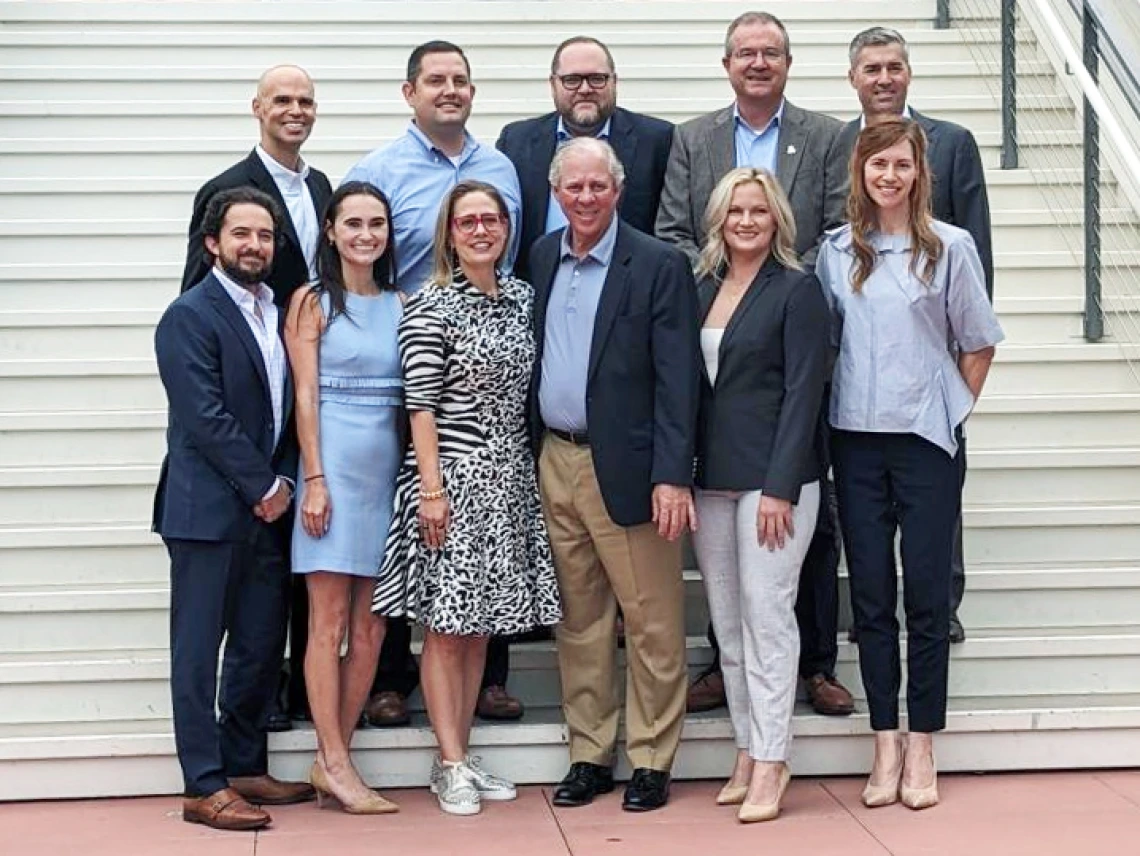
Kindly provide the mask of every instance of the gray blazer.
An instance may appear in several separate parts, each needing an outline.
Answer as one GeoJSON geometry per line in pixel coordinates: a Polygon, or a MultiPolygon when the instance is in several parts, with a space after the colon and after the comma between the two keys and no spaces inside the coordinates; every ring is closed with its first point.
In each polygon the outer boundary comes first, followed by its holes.
{"type": "MultiPolygon", "coordinates": [[[[797,226],[796,250],[810,268],[824,232],[843,224],[847,189],[847,162],[839,140],[843,124],[833,117],[799,108],[786,101],[779,134],[776,177],[789,198],[797,226]]],[[[681,248],[695,263],[705,236],[703,221],[708,200],[718,181],[735,166],[735,134],[732,105],[727,108],[692,119],[676,128],[656,222],[656,236],[681,248]]]]}

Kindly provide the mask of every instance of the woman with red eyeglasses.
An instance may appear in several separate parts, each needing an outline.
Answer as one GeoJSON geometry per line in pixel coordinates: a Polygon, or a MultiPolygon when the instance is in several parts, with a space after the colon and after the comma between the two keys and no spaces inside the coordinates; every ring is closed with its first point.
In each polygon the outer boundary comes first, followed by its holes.
{"type": "Polygon", "coordinates": [[[534,463],[525,428],[527,393],[535,357],[531,286],[497,270],[509,245],[510,223],[504,200],[494,186],[464,180],[442,202],[434,239],[434,268],[428,284],[407,302],[398,337],[413,444],[397,481],[395,508],[372,609],[383,616],[408,615],[424,627],[421,684],[429,717],[441,751],[431,771],[431,787],[445,813],[465,815],[479,812],[483,801],[515,799],[514,784],[487,771],[467,752],[470,728],[481,683],[489,636],[519,633],[558,622],[561,613],[552,557],[540,505],[534,463]]]}

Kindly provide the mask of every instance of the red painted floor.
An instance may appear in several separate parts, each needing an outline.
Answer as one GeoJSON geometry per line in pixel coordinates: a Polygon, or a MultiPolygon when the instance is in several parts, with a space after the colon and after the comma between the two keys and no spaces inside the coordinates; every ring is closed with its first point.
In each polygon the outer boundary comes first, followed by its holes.
{"type": "Polygon", "coordinates": [[[869,811],[859,804],[860,779],[795,779],[785,799],[783,816],[775,822],[751,826],[737,824],[732,808],[718,808],[713,801],[719,782],[685,782],[675,785],[669,807],[644,816],[623,813],[618,793],[582,809],[552,809],[547,788],[525,787],[516,803],[487,804],[482,815],[463,819],[442,815],[426,790],[385,792],[402,805],[400,814],[371,818],[350,816],[311,804],[273,809],[274,826],[260,833],[222,833],[181,822],[177,798],[161,798],[0,804],[0,853],[27,856],[279,856],[322,854],[337,856],[640,856],[719,856],[724,853],[829,856],[1079,856],[1140,854],[1140,771],[941,776],[942,806],[916,814],[899,805],[869,811]]]}

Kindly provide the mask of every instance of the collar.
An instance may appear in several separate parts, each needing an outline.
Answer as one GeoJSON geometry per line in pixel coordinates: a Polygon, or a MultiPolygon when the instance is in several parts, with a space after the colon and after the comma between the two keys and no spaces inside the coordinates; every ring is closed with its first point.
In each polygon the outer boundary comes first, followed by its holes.
{"type": "MultiPolygon", "coordinates": [[[[609,226],[595,245],[588,250],[585,257],[591,259],[597,264],[608,267],[611,261],[615,246],[619,219],[616,210],[609,226]]],[[[569,225],[563,232],[560,243],[560,261],[564,261],[568,258],[578,261],[578,257],[574,255],[570,243],[570,230],[569,225]]]]}
{"type": "MultiPolygon", "coordinates": [[[[557,117],[556,132],[556,142],[560,144],[570,140],[574,137],[566,129],[561,115],[557,117]]],[[[594,136],[595,138],[608,141],[611,133],[612,114],[594,136]]]]}
{"type": "Polygon", "coordinates": [[[306,180],[309,175],[309,166],[301,158],[299,171],[294,172],[283,165],[266,152],[259,143],[255,150],[271,177],[276,181],[293,182],[306,180]]]}
{"type": "MultiPolygon", "coordinates": [[[[416,124],[413,119],[409,124],[407,133],[420,144],[427,153],[435,152],[442,157],[450,159],[416,124]]],[[[465,160],[479,148],[479,144],[466,129],[464,135],[464,146],[458,157],[461,161],[465,160]]]]}
{"type": "MultiPolygon", "coordinates": [[[[901,114],[902,118],[913,121],[913,116],[909,107],[909,105],[905,104],[901,114]]],[[[860,125],[859,126],[862,131],[866,126],[866,115],[861,113],[859,118],[860,125]]]]}
{"type": "Polygon", "coordinates": [[[786,104],[786,99],[781,99],[780,105],[775,113],[764,128],[758,130],[752,127],[740,114],[738,103],[734,102],[732,110],[734,123],[734,127],[738,127],[742,126],[757,136],[761,135],[774,127],[778,129],[781,124],[786,104]]]}
{"type": "Polygon", "coordinates": [[[261,304],[264,311],[273,304],[273,293],[264,282],[258,284],[256,297],[249,289],[237,283],[216,263],[210,271],[221,284],[227,293],[239,307],[248,306],[251,311],[255,301],[261,304]]]}

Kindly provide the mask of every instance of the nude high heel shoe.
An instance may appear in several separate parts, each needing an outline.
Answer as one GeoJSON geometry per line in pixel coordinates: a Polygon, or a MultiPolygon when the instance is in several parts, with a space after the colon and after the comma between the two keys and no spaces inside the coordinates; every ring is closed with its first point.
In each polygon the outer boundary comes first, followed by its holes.
{"type": "Polygon", "coordinates": [[[746,785],[736,786],[729,783],[723,786],[716,798],[716,804],[721,806],[732,805],[737,805],[742,804],[747,794],[748,786],[746,785]]]}
{"type": "Polygon", "coordinates": [[[882,807],[896,803],[899,799],[905,749],[900,735],[897,741],[897,747],[899,758],[897,766],[890,774],[885,784],[873,784],[869,778],[861,795],[862,803],[869,808],[882,807]]]}
{"type": "Polygon", "coordinates": [[[900,786],[899,790],[900,798],[904,805],[913,810],[920,810],[935,806],[939,803],[939,796],[937,784],[937,775],[936,760],[932,752],[931,760],[934,771],[930,784],[922,787],[911,787],[900,781],[900,786]]]}
{"type": "Polygon", "coordinates": [[[783,797],[790,782],[790,770],[785,764],[781,770],[778,790],[775,800],[768,803],[750,803],[744,800],[738,812],[738,820],[743,823],[763,822],[773,820],[778,817],[783,797]]]}
{"type": "Polygon", "coordinates": [[[399,812],[399,806],[374,791],[369,790],[368,795],[356,800],[346,801],[334,793],[325,771],[318,763],[314,762],[310,770],[309,779],[316,793],[318,808],[323,808],[326,799],[339,803],[342,810],[346,813],[358,815],[370,815],[394,813],[399,812]]]}

